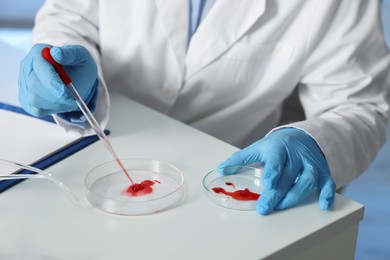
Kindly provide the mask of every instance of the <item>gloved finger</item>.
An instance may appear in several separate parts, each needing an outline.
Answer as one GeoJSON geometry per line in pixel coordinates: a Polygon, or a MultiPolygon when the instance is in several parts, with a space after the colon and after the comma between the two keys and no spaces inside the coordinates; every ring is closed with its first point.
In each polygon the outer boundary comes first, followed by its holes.
{"type": "MultiPolygon", "coordinates": [[[[32,60],[33,59],[25,57],[20,63],[19,75],[22,76],[23,76],[24,80],[33,70],[33,65],[32,60]]],[[[21,86],[20,84],[19,86],[21,86]]]]}
{"type": "Polygon", "coordinates": [[[37,108],[33,106],[30,106],[30,110],[29,112],[30,114],[35,116],[36,117],[43,117],[54,114],[52,110],[49,110],[37,108]]]}
{"type": "Polygon", "coordinates": [[[28,97],[29,103],[33,106],[39,109],[50,110],[54,112],[52,113],[60,113],[73,111],[77,109],[77,103],[74,101],[70,99],[67,101],[64,99],[59,99],[57,100],[53,97],[51,101],[46,95],[45,99],[37,95],[30,93],[28,97]]]}
{"type": "Polygon", "coordinates": [[[278,145],[280,144],[276,144],[271,147],[264,156],[264,165],[262,181],[265,188],[269,189],[273,189],[277,184],[283,173],[284,169],[287,159],[287,153],[284,146],[278,145]]]}
{"type": "Polygon", "coordinates": [[[73,99],[68,92],[65,92],[66,96],[59,98],[52,96],[52,93],[48,92],[45,87],[43,87],[36,76],[33,70],[28,77],[30,82],[28,84],[26,83],[25,74],[20,75],[19,80],[19,94],[18,98],[21,105],[25,111],[37,117],[40,117],[52,114],[57,113],[72,111],[77,109],[77,104],[73,99]]]}
{"type": "MultiPolygon", "coordinates": [[[[44,86],[42,84],[39,80],[34,71],[32,71],[29,76],[29,94],[28,99],[31,105],[38,108],[50,110],[50,109],[54,110],[58,110],[59,106],[64,106],[64,110],[70,110],[68,109],[78,106],[70,94],[66,89],[60,97],[56,96],[44,86]]],[[[63,85],[61,85],[60,88],[67,88],[63,85]]]]}
{"type": "Polygon", "coordinates": [[[217,168],[216,171],[219,176],[223,176],[236,174],[243,173],[247,170],[245,169],[244,169],[240,166],[225,166],[227,167],[217,168]]]}
{"type": "Polygon", "coordinates": [[[249,164],[262,161],[261,160],[261,155],[260,151],[256,151],[253,149],[245,148],[245,149],[237,151],[223,162],[216,167],[218,174],[223,175],[230,175],[236,173],[237,167],[231,167],[234,166],[240,166],[249,164]]]}
{"type": "Polygon", "coordinates": [[[48,111],[43,109],[37,108],[32,105],[28,102],[29,96],[29,94],[23,89],[19,89],[18,100],[24,110],[30,114],[36,117],[43,117],[52,114],[51,111],[48,111]]]}
{"type": "MultiPolygon", "coordinates": [[[[36,108],[32,105],[31,104],[29,100],[30,95],[29,91],[29,87],[26,82],[26,77],[28,77],[29,71],[28,73],[24,73],[23,69],[28,69],[28,66],[21,66],[21,71],[18,82],[19,87],[18,90],[18,98],[19,102],[24,110],[30,114],[37,117],[41,117],[47,115],[45,112],[38,108],[36,108]]],[[[32,67],[31,70],[32,72],[32,67]]]]}
{"type": "Polygon", "coordinates": [[[302,172],[296,181],[291,188],[284,197],[278,204],[275,208],[277,210],[282,210],[294,206],[299,203],[317,188],[318,179],[318,175],[314,174],[312,168],[308,169],[306,167],[302,172]]]}
{"type": "Polygon", "coordinates": [[[239,165],[243,165],[244,159],[244,155],[243,150],[240,150],[234,153],[224,161],[217,166],[216,168],[218,169],[227,167],[232,166],[239,165]]]}
{"type": "Polygon", "coordinates": [[[274,208],[282,198],[284,195],[284,191],[283,191],[279,189],[272,189],[270,190],[265,190],[261,195],[256,204],[256,210],[259,214],[264,215],[266,215],[273,211],[274,208]]]}
{"type": "Polygon", "coordinates": [[[286,167],[285,171],[283,174],[283,176],[276,187],[272,189],[266,190],[262,193],[257,202],[256,207],[257,212],[262,215],[266,215],[273,211],[276,206],[282,199],[287,193],[290,189],[294,182],[298,173],[285,172],[292,167],[286,167]]]}
{"type": "Polygon", "coordinates": [[[23,109],[30,114],[34,116],[38,116],[32,113],[32,109],[30,104],[28,102],[28,96],[26,95],[27,89],[27,88],[24,82],[25,82],[24,76],[20,76],[18,81],[19,87],[18,96],[18,100],[23,109]]]}
{"type": "Polygon", "coordinates": [[[321,176],[320,179],[319,184],[320,188],[319,205],[322,210],[326,210],[330,208],[331,207],[333,203],[335,198],[336,186],[333,180],[330,176],[330,173],[329,176],[321,176]]]}
{"type": "Polygon", "coordinates": [[[46,88],[43,89],[52,96],[59,98],[63,95],[66,90],[64,87],[64,84],[55,70],[53,66],[41,56],[34,57],[33,62],[33,71],[28,74],[27,82],[28,86],[31,86],[39,83],[46,88]]]}
{"type": "Polygon", "coordinates": [[[28,91],[28,86],[26,82],[26,74],[27,72],[27,76],[32,70],[32,68],[31,63],[25,66],[21,64],[25,61],[22,61],[20,66],[18,82],[18,87],[19,95],[21,92],[25,92],[24,93],[28,91]]]}
{"type": "Polygon", "coordinates": [[[90,61],[89,57],[89,53],[85,47],[78,45],[66,45],[68,46],[55,47],[51,48],[50,53],[52,55],[53,59],[57,61],[59,63],[65,66],[76,66],[83,65],[90,61]]]}

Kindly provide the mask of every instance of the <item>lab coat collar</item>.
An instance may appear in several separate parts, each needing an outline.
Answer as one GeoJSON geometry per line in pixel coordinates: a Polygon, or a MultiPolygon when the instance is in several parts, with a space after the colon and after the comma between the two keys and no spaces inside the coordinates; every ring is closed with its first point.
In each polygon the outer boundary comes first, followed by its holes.
{"type": "Polygon", "coordinates": [[[266,4],[266,0],[217,0],[206,17],[202,22],[193,36],[188,47],[186,58],[186,74],[185,78],[188,79],[207,66],[221,55],[247,32],[251,27],[264,13],[266,4]]]}
{"type": "Polygon", "coordinates": [[[199,26],[188,45],[189,10],[189,0],[155,0],[156,5],[163,24],[166,29],[170,43],[175,53],[179,67],[183,75],[184,79],[188,79],[204,68],[221,55],[245,33],[259,18],[265,12],[266,0],[217,0],[205,18],[199,26]]]}
{"type": "Polygon", "coordinates": [[[176,56],[177,61],[182,74],[184,73],[185,63],[185,59],[187,48],[188,41],[189,19],[189,0],[155,0],[155,1],[160,17],[168,35],[169,40],[169,44],[171,44],[176,56]]]}

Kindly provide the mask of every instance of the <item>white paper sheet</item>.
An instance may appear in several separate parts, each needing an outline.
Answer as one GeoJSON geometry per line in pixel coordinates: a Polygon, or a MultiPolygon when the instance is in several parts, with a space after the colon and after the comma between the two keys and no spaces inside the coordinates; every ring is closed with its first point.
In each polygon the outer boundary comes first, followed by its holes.
{"type": "MultiPolygon", "coordinates": [[[[82,137],[67,133],[57,125],[49,122],[25,115],[16,112],[0,109],[0,158],[24,164],[29,165],[49,156],[60,149],[63,148],[82,137]]],[[[18,168],[5,165],[0,162],[0,175],[6,175],[19,170],[18,168]]]]}

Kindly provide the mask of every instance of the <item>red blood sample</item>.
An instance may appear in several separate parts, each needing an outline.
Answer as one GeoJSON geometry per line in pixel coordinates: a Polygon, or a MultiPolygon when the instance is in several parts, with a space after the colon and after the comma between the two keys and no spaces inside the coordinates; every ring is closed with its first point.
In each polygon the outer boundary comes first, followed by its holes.
{"type": "Polygon", "coordinates": [[[215,187],[211,189],[216,193],[219,194],[221,193],[230,196],[234,199],[241,201],[245,201],[256,200],[260,197],[260,194],[252,192],[247,188],[246,188],[243,190],[237,190],[233,192],[229,192],[224,189],[220,187],[215,187]]]}
{"type": "Polygon", "coordinates": [[[153,186],[155,183],[159,183],[160,185],[160,181],[156,180],[145,180],[140,183],[136,183],[132,184],[122,192],[123,195],[132,196],[141,196],[146,195],[152,193],[153,189],[151,186],[153,186]]]}
{"type": "Polygon", "coordinates": [[[226,182],[225,184],[229,186],[232,186],[235,190],[235,185],[234,184],[230,182],[226,182]]]}

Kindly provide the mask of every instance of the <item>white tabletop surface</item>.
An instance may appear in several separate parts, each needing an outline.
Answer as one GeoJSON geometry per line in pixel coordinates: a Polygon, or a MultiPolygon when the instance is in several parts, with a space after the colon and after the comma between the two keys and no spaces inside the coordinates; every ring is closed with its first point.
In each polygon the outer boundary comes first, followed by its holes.
{"type": "MultiPolygon", "coordinates": [[[[109,128],[111,132],[109,138],[121,158],[146,158],[163,160],[172,163],[183,172],[185,179],[185,196],[181,203],[168,210],[154,214],[142,216],[120,216],[106,213],[92,207],[85,198],[84,178],[89,171],[98,164],[111,160],[110,156],[100,142],[95,143],[51,167],[46,170],[64,182],[84,202],[85,208],[74,207],[56,186],[46,180],[27,180],[0,194],[0,259],[177,259],[260,259],[284,250],[288,253],[292,244],[311,237],[314,242],[322,236],[314,235],[322,231],[323,236],[328,236],[349,223],[357,224],[363,218],[363,206],[337,194],[334,205],[330,211],[321,211],[316,201],[318,195],[314,194],[301,205],[295,208],[262,216],[253,211],[247,212],[230,210],[215,205],[209,201],[203,192],[202,183],[203,176],[237,149],[232,146],[132,101],[117,94],[112,94],[112,107],[109,128]]],[[[15,94],[3,95],[12,86],[0,84],[0,101],[16,102],[15,94]]],[[[1,78],[7,78],[8,74],[1,73],[1,78]]]]}

